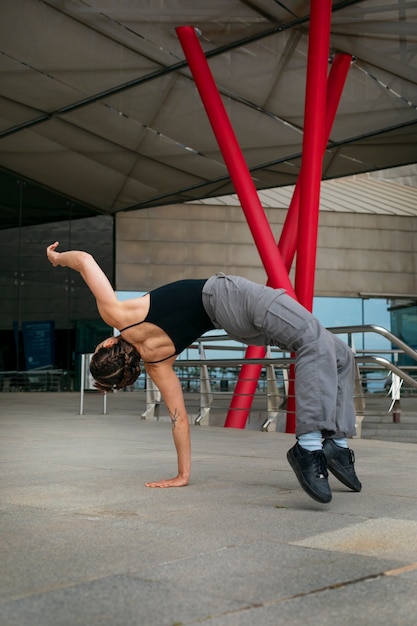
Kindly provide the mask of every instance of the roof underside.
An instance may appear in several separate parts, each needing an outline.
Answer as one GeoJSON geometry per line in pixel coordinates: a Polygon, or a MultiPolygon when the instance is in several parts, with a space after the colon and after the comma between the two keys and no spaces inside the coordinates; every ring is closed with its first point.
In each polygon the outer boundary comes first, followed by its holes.
{"type": "MultiPolygon", "coordinates": [[[[324,181],[321,186],[320,201],[320,211],[351,213],[363,213],[381,215],[417,217],[417,186],[411,186],[388,179],[382,180],[376,180],[371,174],[362,174],[324,181]]],[[[278,187],[258,192],[261,205],[265,208],[288,208],[293,197],[294,185],[278,187]]],[[[192,201],[196,203],[210,205],[240,206],[239,197],[235,194],[217,197],[216,199],[202,199],[192,201]]]]}
{"type": "MultiPolygon", "coordinates": [[[[73,200],[73,216],[105,214],[235,193],[175,32],[175,27],[191,23],[202,32],[200,41],[258,190],[295,184],[300,168],[303,126],[310,1],[304,0],[119,0],[2,0],[0,12],[0,161],[2,187],[1,216],[13,208],[13,195],[7,185],[11,172],[73,200]]],[[[323,178],[330,179],[417,162],[417,3],[413,0],[333,1],[330,60],[336,51],[354,55],[324,160],[323,178]]],[[[61,219],[59,203],[43,208],[34,204],[34,223],[61,219]]],[[[0,227],[6,226],[0,215],[0,227]]]]}

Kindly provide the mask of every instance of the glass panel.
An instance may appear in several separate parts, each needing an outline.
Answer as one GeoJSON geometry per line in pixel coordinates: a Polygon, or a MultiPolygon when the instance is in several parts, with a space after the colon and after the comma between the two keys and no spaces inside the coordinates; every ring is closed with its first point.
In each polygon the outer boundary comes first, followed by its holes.
{"type": "MultiPolygon", "coordinates": [[[[92,213],[90,209],[10,173],[0,170],[0,187],[2,215],[0,234],[0,290],[1,294],[0,319],[0,391],[15,390],[41,390],[48,391],[69,390],[75,388],[74,375],[83,345],[77,347],[76,324],[82,322],[94,324],[101,322],[94,299],[81,277],[74,271],[64,268],[53,268],[46,259],[46,246],[56,240],[60,241],[60,250],[75,248],[89,250],[113,283],[113,220],[112,216],[83,217],[92,213]],[[49,371],[59,370],[59,376],[45,375],[47,363],[49,371]],[[27,372],[34,367],[39,369],[36,374],[27,372]],[[44,373],[39,370],[40,363],[44,368],[44,373]]],[[[110,334],[111,330],[100,329],[100,336],[110,334]]]]}
{"type": "MultiPolygon", "coordinates": [[[[391,317],[393,333],[414,349],[417,350],[417,305],[402,307],[396,308],[391,311],[391,317]]],[[[415,361],[407,355],[400,354],[398,358],[399,365],[416,365],[415,361]]]]}

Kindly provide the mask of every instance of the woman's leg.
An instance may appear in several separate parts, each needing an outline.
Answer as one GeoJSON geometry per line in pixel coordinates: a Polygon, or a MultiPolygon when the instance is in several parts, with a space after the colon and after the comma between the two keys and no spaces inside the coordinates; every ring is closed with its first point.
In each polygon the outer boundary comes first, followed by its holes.
{"type": "Polygon", "coordinates": [[[356,418],[354,404],[355,361],[353,352],[340,338],[332,334],[332,336],[335,346],[335,351],[337,364],[338,380],[336,411],[336,432],[331,438],[337,438],[350,437],[356,435],[356,418]]]}
{"type": "Polygon", "coordinates": [[[296,353],[296,376],[295,387],[296,391],[297,435],[309,432],[314,429],[322,431],[323,437],[340,438],[349,437],[356,434],[354,405],[353,401],[354,383],[354,357],[350,348],[340,339],[316,323],[312,321],[303,333],[302,344],[296,353]]]}
{"type": "Polygon", "coordinates": [[[315,431],[320,431],[333,436],[338,435],[337,416],[338,403],[343,410],[343,415],[349,416],[348,399],[353,386],[348,383],[350,368],[349,358],[346,354],[349,348],[324,328],[314,316],[292,298],[283,293],[271,303],[262,322],[262,329],[269,344],[282,346],[296,353],[296,377],[295,386],[297,419],[296,424],[296,436],[315,431]]]}

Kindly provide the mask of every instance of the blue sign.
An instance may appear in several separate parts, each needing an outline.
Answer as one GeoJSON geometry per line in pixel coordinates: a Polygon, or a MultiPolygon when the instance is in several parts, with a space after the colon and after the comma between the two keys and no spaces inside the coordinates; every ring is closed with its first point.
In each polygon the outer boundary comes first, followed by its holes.
{"type": "Polygon", "coordinates": [[[28,370],[44,367],[52,367],[55,359],[54,348],[54,321],[39,321],[37,322],[23,322],[22,327],[24,348],[26,368],[28,370]]]}

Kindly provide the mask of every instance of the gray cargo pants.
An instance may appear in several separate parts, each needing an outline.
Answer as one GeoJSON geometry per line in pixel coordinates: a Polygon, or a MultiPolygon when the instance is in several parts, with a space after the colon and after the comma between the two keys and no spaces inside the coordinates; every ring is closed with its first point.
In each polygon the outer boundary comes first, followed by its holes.
{"type": "Polygon", "coordinates": [[[324,437],[338,438],[356,435],[353,396],[355,365],[352,351],[343,341],[325,329],[313,315],[282,290],[277,290],[254,283],[244,278],[219,274],[208,279],[203,288],[203,305],[215,327],[224,329],[232,339],[250,345],[266,345],[277,346],[296,354],[296,380],[295,385],[296,407],[296,436],[320,430],[324,437]]]}

